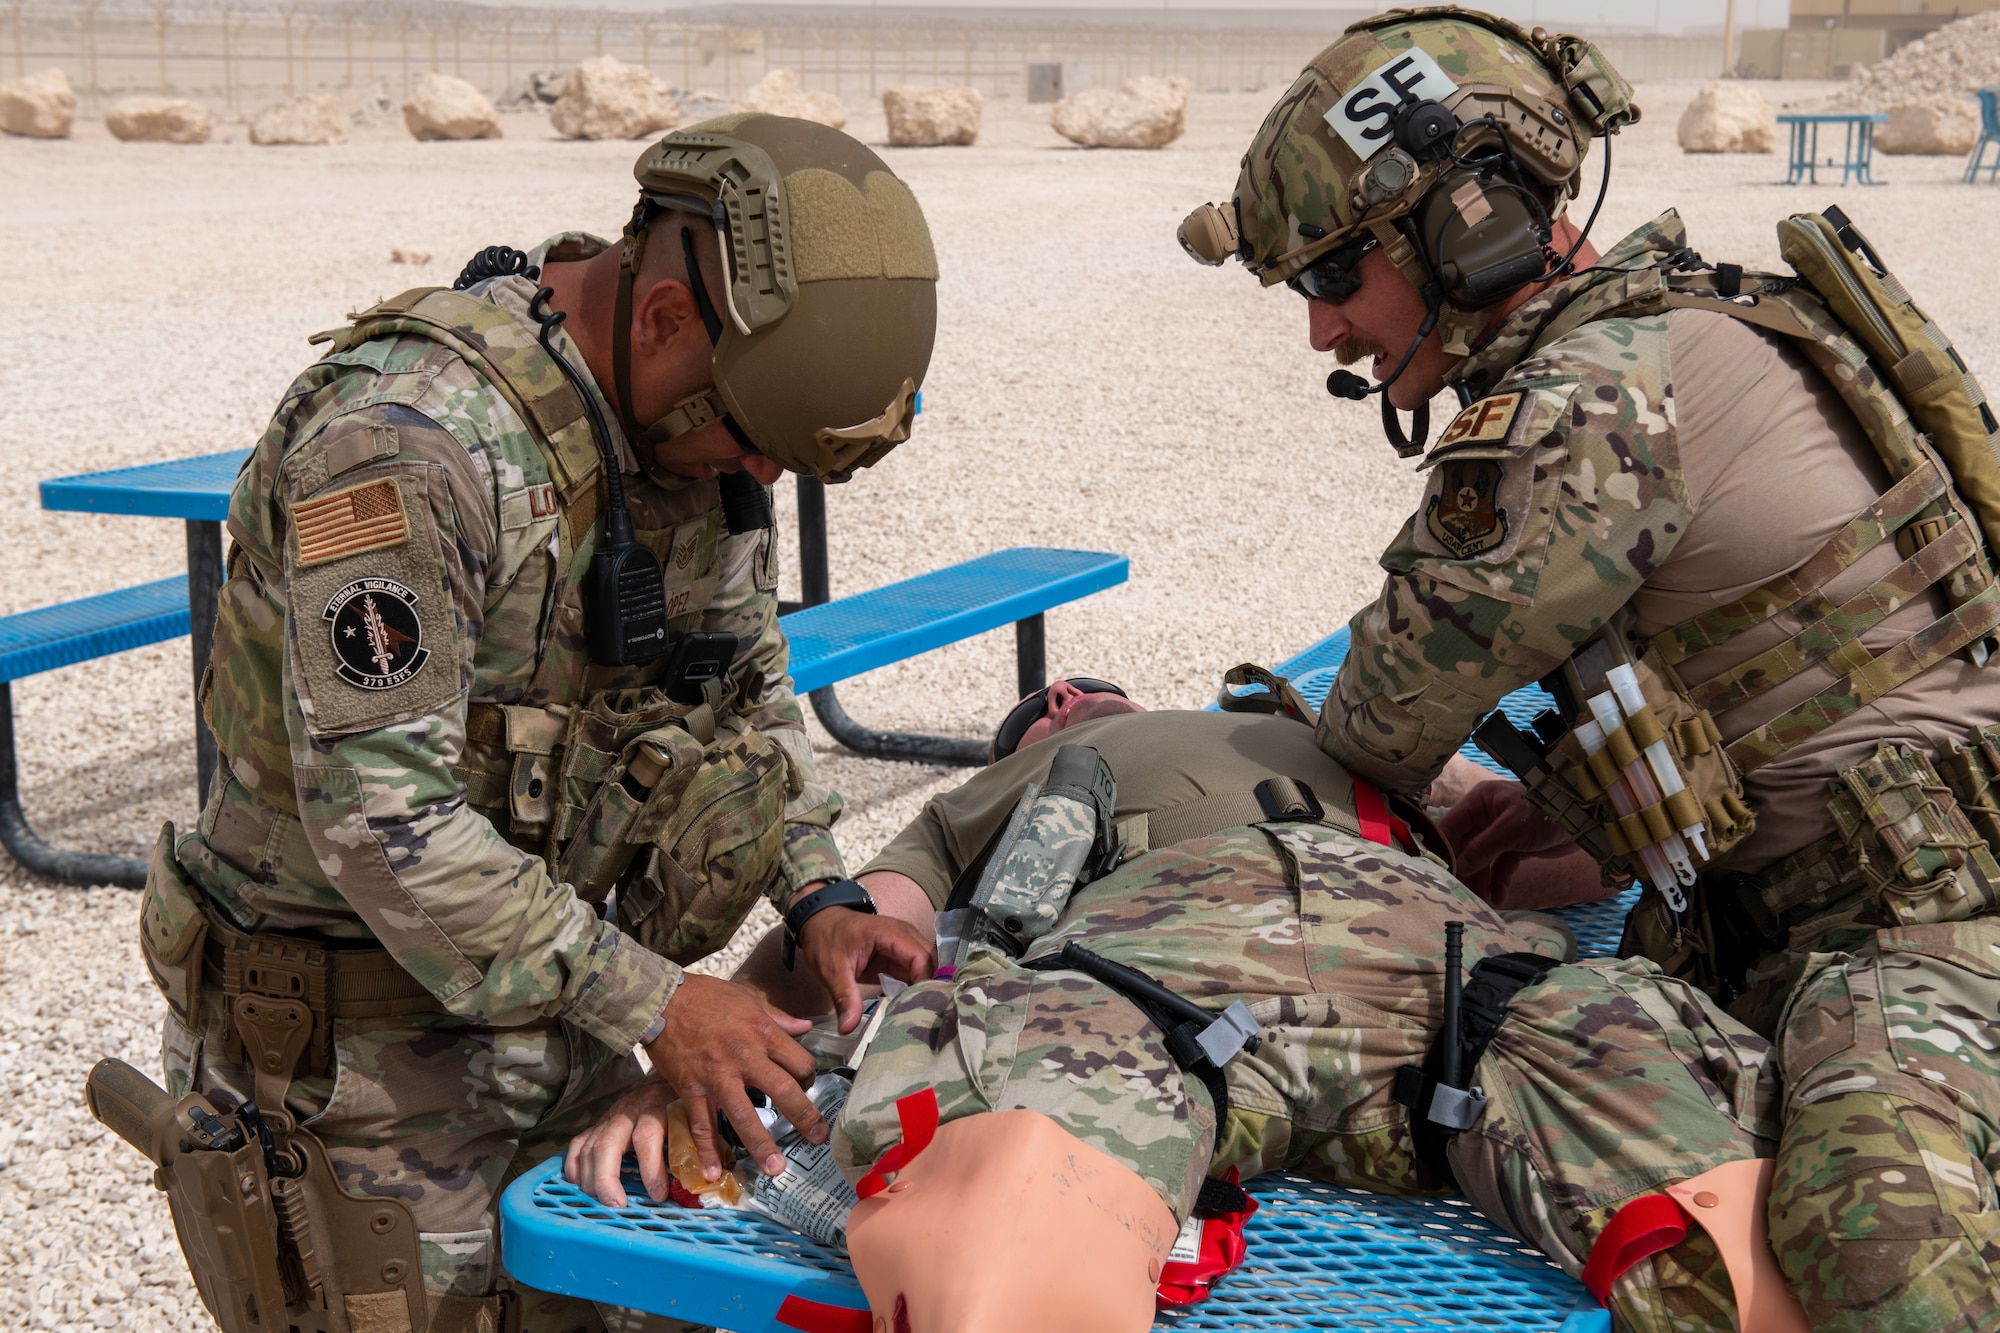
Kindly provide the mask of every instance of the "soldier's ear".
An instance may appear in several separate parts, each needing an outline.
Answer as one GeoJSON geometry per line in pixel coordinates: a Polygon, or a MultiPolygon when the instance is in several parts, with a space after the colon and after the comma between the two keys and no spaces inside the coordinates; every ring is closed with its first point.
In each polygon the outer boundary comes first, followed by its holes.
{"type": "Polygon", "coordinates": [[[666,278],[655,283],[634,301],[630,334],[634,353],[639,356],[657,355],[672,348],[676,340],[692,340],[690,351],[697,345],[704,359],[711,353],[708,336],[692,293],[686,284],[674,278],[666,278]]]}

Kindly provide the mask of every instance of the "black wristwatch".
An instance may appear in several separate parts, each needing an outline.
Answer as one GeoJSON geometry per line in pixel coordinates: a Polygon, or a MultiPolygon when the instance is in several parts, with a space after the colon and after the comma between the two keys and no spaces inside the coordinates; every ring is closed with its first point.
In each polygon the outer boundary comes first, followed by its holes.
{"type": "Polygon", "coordinates": [[[794,970],[799,940],[805,924],[820,912],[829,908],[843,907],[872,915],[877,913],[877,908],[866,888],[853,879],[841,879],[825,885],[796,902],[785,915],[783,925],[783,961],[787,970],[794,970]]]}

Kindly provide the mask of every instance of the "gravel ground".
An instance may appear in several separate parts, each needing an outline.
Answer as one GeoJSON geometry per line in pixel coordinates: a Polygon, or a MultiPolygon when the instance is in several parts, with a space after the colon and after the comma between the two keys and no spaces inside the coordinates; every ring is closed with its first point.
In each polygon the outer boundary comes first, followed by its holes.
{"type": "MultiPolygon", "coordinates": [[[[990,102],[985,137],[975,149],[884,150],[926,206],[943,263],[940,337],[918,438],[828,501],[836,596],[1017,543],[1097,547],[1130,555],[1131,582],[1048,615],[1051,670],[1108,675],[1155,705],[1198,706],[1232,663],[1277,660],[1340,625],[1378,582],[1372,559],[1409,511],[1415,484],[1379,438],[1373,409],[1329,402],[1296,299],[1184,259],[1172,231],[1189,207],[1229,190],[1239,154],[1277,92],[1194,98],[1186,139],[1157,154],[1075,151],[1047,129],[1042,108],[990,102]]],[[[501,142],[415,144],[394,124],[365,127],[340,148],[251,148],[238,124],[202,148],[116,143],[92,122],[66,143],[0,139],[0,241],[17,258],[3,285],[11,317],[0,325],[0,440],[15,463],[0,479],[14,577],[0,581],[0,614],[162,577],[186,568],[178,523],[41,512],[34,487],[42,478],[248,445],[286,383],[312,356],[302,337],[385,294],[449,279],[478,246],[530,242],[571,225],[615,233],[629,205],[632,145],[555,142],[541,116],[516,115],[501,142]],[[428,267],[391,265],[392,246],[431,252],[428,267]]],[[[52,888],[0,861],[0,1327],[208,1329],[140,1158],[88,1120],[79,1089],[90,1063],[109,1053],[156,1071],[160,1006],[136,953],[132,894],[52,888]]],[[[1672,131],[1694,85],[1642,88],[1647,120],[1618,140],[1615,185],[1595,235],[1609,241],[1673,204],[1709,256],[1775,266],[1772,223],[1786,211],[1840,202],[1978,366],[2000,360],[2000,309],[1991,300],[1994,191],[1958,185],[1957,159],[1879,160],[1886,189],[1774,189],[1780,157],[1682,157],[1672,131]]],[[[186,644],[170,643],[20,681],[15,688],[28,815],[56,843],[143,856],[161,820],[189,821],[195,811],[186,644]]],[[[869,725],[985,736],[1012,698],[1011,636],[1000,632],[845,685],[843,702],[869,725]]],[[[850,802],[838,835],[856,865],[952,778],[947,771],[850,758],[821,740],[822,764],[850,802]]],[[[1767,87],[1773,101],[1824,97],[1832,84],[1767,87]]],[[[873,142],[884,136],[879,112],[860,111],[850,129],[873,142]]]]}

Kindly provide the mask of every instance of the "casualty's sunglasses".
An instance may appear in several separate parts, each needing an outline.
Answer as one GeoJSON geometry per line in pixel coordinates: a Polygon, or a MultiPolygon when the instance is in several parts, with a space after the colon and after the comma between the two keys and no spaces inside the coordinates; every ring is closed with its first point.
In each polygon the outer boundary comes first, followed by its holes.
{"type": "MultiPolygon", "coordinates": [[[[1000,725],[992,742],[991,759],[996,760],[1010,756],[1018,749],[1027,730],[1038,720],[1045,716],[1051,685],[1027,696],[1014,706],[1000,725]]],[[[1129,697],[1124,690],[1114,684],[1094,678],[1073,677],[1057,683],[1066,684],[1083,694],[1112,694],[1122,698],[1129,697]]]]}
{"type": "Polygon", "coordinates": [[[1357,269],[1363,258],[1370,252],[1379,248],[1379,240],[1372,235],[1329,252],[1286,281],[1286,287],[1303,296],[1337,305],[1348,299],[1359,289],[1361,282],[1357,269]]]}

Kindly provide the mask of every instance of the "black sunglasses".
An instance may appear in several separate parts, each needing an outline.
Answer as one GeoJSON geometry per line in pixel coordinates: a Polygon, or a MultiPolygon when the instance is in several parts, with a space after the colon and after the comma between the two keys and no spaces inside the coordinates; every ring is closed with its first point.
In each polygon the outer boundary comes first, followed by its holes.
{"type": "MultiPolygon", "coordinates": [[[[1000,725],[991,744],[991,760],[1003,759],[1017,751],[1027,730],[1038,720],[1046,715],[1047,701],[1051,685],[1027,696],[1014,706],[1000,725]]],[[[1124,690],[1114,684],[1094,678],[1072,677],[1061,681],[1083,694],[1112,694],[1122,698],[1129,697],[1124,690]]]]}
{"type": "Polygon", "coordinates": [[[1372,235],[1331,251],[1286,281],[1286,286],[1302,296],[1338,305],[1348,299],[1359,289],[1361,282],[1357,269],[1363,258],[1370,252],[1379,248],[1380,241],[1372,235]]]}

